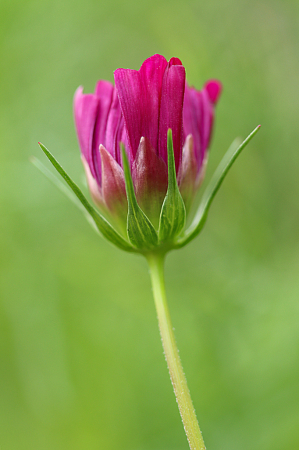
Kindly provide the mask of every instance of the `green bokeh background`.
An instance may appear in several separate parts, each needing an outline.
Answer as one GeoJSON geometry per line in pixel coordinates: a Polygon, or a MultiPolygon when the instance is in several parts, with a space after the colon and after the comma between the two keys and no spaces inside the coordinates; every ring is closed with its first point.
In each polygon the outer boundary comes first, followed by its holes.
{"type": "Polygon", "coordinates": [[[5,450],[181,450],[188,448],[164,361],[146,264],[141,258],[123,253],[99,238],[76,208],[39,173],[28,160],[32,154],[46,162],[37,145],[38,139],[44,143],[79,184],[84,187],[83,174],[72,116],[72,100],[75,89],[81,84],[90,93],[99,77],[113,81],[113,70],[119,67],[139,68],[144,59],[155,53],[180,57],[185,65],[189,82],[199,88],[210,77],[222,79],[224,90],[217,111],[216,125],[207,175],[208,180],[225,151],[236,136],[244,137],[260,122],[262,128],[232,169],[214,203],[203,233],[192,244],[168,257],[166,269],[167,290],[177,341],[199,420],[208,450],[297,450],[299,446],[299,276],[299,157],[298,153],[299,131],[299,3],[294,0],[127,1],[79,0],[1,0],[0,5],[0,150],[0,296],[0,449],[5,450]]]}

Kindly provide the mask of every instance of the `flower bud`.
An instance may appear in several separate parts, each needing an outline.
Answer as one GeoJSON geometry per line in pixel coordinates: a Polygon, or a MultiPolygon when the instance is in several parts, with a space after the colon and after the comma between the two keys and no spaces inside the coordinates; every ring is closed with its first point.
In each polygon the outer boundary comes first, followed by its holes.
{"type": "Polygon", "coordinates": [[[207,159],[207,151],[210,141],[214,117],[214,108],[221,91],[221,84],[215,80],[208,81],[200,92],[186,83],[185,69],[178,58],[172,58],[168,63],[162,55],[155,55],[144,61],[140,70],[118,69],[114,72],[115,86],[103,79],[97,83],[94,94],[83,94],[82,86],[77,89],[74,100],[74,108],[75,122],[84,166],[91,195],[100,210],[122,234],[126,234],[125,230],[128,226],[128,192],[120,143],[124,145],[134,192],[137,204],[146,218],[157,232],[162,215],[166,193],[169,192],[169,160],[167,135],[169,128],[172,132],[172,142],[175,180],[188,213],[195,193],[203,178],[207,159]]]}
{"type": "Polygon", "coordinates": [[[89,222],[110,242],[125,251],[144,254],[149,257],[154,253],[166,254],[169,250],[184,247],[200,233],[206,221],[210,207],[217,192],[234,162],[259,129],[260,125],[255,128],[239,146],[235,140],[222,160],[206,188],[196,213],[190,224],[186,228],[186,218],[196,191],[204,178],[208,151],[214,118],[214,108],[222,89],[219,81],[209,80],[201,91],[187,85],[185,71],[179,58],[172,58],[168,63],[162,55],[154,55],[143,63],[139,71],[126,69],[117,69],[114,74],[115,86],[106,81],[98,81],[94,94],[83,94],[82,86],[77,89],[74,100],[74,116],[86,175],[91,195],[99,210],[95,209],[88,201],[80,189],[45,146],[39,143],[43,152],[68,185],[73,194],[65,191],[65,186],[58,180],[40,163],[35,163],[40,170],[78,206],[83,209],[89,222]]]}

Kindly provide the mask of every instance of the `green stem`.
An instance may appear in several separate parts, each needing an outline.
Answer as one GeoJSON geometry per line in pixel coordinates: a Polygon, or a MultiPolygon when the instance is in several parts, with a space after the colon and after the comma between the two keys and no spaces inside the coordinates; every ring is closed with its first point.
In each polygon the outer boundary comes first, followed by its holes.
{"type": "Polygon", "coordinates": [[[184,427],[191,450],[204,450],[206,449],[198,423],[185,376],[183,370],[176,344],[167,303],[165,291],[164,270],[164,255],[156,254],[152,254],[147,256],[149,265],[155,303],[158,319],[161,337],[167,363],[172,383],[176,397],[184,427]]]}

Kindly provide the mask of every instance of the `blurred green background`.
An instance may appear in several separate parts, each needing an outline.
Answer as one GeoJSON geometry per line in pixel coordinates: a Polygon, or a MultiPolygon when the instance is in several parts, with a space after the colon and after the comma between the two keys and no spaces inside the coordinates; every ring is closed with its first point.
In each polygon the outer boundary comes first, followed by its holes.
{"type": "Polygon", "coordinates": [[[299,276],[299,157],[298,153],[299,131],[299,5],[297,0],[126,1],[72,0],[0,0],[0,55],[1,59],[0,120],[0,269],[0,446],[1,450],[181,450],[188,448],[164,361],[146,264],[141,258],[123,253],[97,237],[78,210],[28,161],[32,154],[47,162],[36,144],[40,140],[50,149],[73,178],[84,188],[83,173],[72,117],[72,100],[75,89],[81,84],[90,93],[99,77],[113,81],[113,71],[119,67],[139,68],[144,59],[155,53],[180,57],[186,67],[188,81],[199,89],[208,78],[220,78],[225,88],[219,104],[207,176],[208,180],[235,136],[245,137],[260,122],[262,128],[232,169],[212,207],[208,221],[201,236],[185,249],[169,254],[166,269],[167,291],[178,344],[195,406],[208,450],[297,450],[299,446],[299,276]]]}

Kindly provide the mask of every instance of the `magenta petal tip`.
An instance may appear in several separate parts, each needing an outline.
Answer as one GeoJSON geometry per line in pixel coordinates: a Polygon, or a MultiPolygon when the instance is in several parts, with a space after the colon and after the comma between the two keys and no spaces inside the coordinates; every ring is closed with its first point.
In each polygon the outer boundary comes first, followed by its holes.
{"type": "Polygon", "coordinates": [[[220,81],[216,80],[210,80],[206,83],[205,87],[208,93],[210,99],[213,104],[216,104],[219,98],[222,91],[222,84],[220,81]]]}

